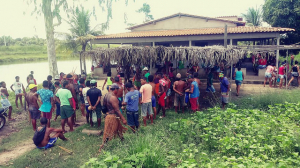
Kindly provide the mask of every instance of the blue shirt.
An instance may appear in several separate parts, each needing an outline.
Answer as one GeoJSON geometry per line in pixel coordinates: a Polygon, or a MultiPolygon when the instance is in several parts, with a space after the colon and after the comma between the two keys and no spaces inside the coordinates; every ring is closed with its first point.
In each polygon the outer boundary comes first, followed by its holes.
{"type": "Polygon", "coordinates": [[[134,112],[139,110],[139,106],[138,108],[139,103],[139,99],[141,96],[140,92],[137,90],[133,90],[135,91],[129,91],[125,96],[125,101],[127,104],[126,109],[129,111],[134,111],[134,112]]]}
{"type": "Polygon", "coordinates": [[[200,96],[200,94],[198,84],[196,81],[194,81],[190,84],[194,85],[194,88],[193,93],[190,94],[190,98],[196,98],[200,96]]]}
{"type": "Polygon", "coordinates": [[[45,103],[50,103],[51,101],[52,96],[53,98],[53,92],[48,89],[41,89],[37,91],[37,93],[40,97],[42,102],[45,103]]]}
{"type": "Polygon", "coordinates": [[[225,93],[226,92],[228,91],[228,87],[229,83],[228,79],[225,77],[222,79],[220,79],[221,92],[225,93]]]}

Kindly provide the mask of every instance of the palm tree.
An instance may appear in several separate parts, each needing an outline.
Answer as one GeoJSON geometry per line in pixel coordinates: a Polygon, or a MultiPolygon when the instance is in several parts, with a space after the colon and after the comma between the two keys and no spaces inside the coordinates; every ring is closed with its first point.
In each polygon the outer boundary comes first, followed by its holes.
{"type": "Polygon", "coordinates": [[[247,23],[247,25],[252,26],[260,26],[262,22],[262,11],[261,9],[256,7],[257,8],[252,8],[254,7],[250,8],[249,8],[246,14],[242,14],[242,15],[245,19],[247,23]]]}

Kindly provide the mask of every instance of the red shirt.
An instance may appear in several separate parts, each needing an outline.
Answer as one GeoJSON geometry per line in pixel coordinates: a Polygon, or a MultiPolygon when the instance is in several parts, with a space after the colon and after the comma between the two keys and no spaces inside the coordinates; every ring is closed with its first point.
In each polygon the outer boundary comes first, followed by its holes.
{"type": "Polygon", "coordinates": [[[267,63],[266,59],[260,59],[259,61],[259,65],[266,65],[267,63]]]}
{"type": "Polygon", "coordinates": [[[284,75],[285,73],[284,74],[285,68],[286,67],[282,66],[280,67],[279,68],[279,75],[284,75]]]}

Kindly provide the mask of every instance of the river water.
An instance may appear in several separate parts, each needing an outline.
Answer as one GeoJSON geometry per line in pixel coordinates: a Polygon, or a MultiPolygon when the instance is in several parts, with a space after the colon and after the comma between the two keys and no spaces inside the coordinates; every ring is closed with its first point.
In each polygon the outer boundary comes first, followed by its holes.
{"type": "MultiPolygon", "coordinates": [[[[34,71],[33,75],[36,80],[38,84],[43,82],[43,81],[47,79],[47,77],[49,74],[49,68],[48,63],[49,62],[46,61],[42,62],[31,62],[12,64],[4,65],[0,65],[0,81],[5,81],[8,88],[15,82],[15,76],[19,76],[20,78],[20,82],[22,82],[25,88],[27,85],[26,77],[30,74],[30,71],[34,71]]],[[[79,60],[59,60],[61,61],[57,61],[58,68],[58,72],[70,73],[72,70],[76,68],[75,73],[80,74],[80,64],[79,60]]],[[[86,69],[89,74],[90,71],[92,62],[88,60],[86,62],[86,69]]],[[[54,81],[54,76],[53,79],[54,81]]]]}

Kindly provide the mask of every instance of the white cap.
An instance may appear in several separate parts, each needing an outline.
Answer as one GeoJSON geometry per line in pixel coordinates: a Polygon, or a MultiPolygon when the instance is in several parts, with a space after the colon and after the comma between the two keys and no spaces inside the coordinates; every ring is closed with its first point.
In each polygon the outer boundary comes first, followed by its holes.
{"type": "Polygon", "coordinates": [[[149,68],[145,67],[143,68],[143,72],[144,70],[148,71],[148,69],[149,68]]]}

